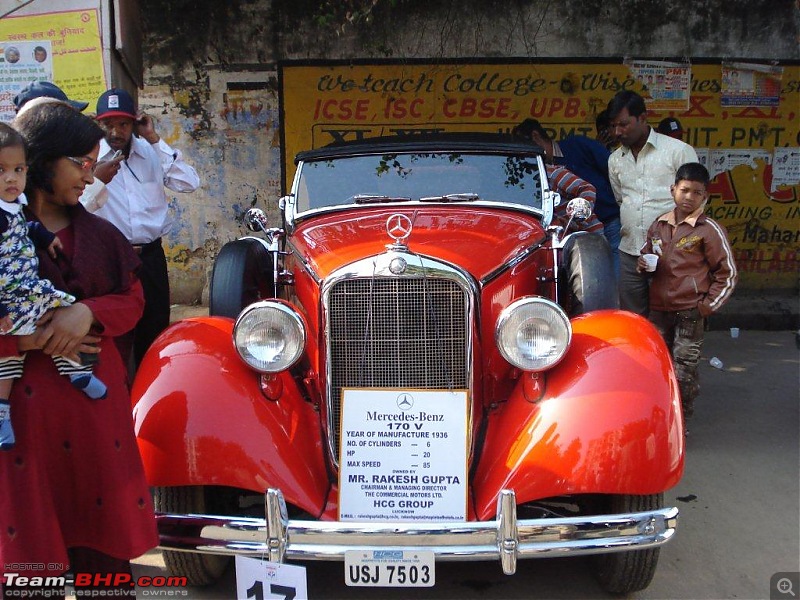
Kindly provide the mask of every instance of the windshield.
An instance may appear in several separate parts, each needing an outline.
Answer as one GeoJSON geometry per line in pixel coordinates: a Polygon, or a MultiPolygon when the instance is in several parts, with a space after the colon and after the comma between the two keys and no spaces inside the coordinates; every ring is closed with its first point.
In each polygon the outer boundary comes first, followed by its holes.
{"type": "Polygon", "coordinates": [[[442,201],[492,201],[512,203],[538,209],[542,208],[542,190],[536,157],[461,153],[408,153],[347,157],[301,163],[294,191],[298,212],[344,204],[412,201],[441,197],[442,201]]]}

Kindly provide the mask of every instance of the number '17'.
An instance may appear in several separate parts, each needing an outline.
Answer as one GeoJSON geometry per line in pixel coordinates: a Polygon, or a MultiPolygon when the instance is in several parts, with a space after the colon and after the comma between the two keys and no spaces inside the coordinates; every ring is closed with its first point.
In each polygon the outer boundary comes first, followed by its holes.
{"type": "MultiPolygon", "coordinates": [[[[286,600],[294,600],[296,593],[296,589],[294,588],[277,584],[270,584],[270,596],[277,596],[286,600]]],[[[248,599],[252,598],[255,600],[265,600],[263,585],[263,582],[259,581],[255,581],[252,587],[246,590],[247,596],[248,599]]]]}

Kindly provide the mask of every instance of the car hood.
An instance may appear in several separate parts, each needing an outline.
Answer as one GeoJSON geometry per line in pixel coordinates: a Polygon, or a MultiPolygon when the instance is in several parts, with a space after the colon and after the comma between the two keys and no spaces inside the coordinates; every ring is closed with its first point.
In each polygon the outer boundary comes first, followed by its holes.
{"type": "Polygon", "coordinates": [[[400,214],[410,218],[414,226],[406,241],[410,252],[436,258],[463,267],[479,280],[533,245],[541,242],[545,237],[538,218],[532,214],[511,209],[470,206],[420,206],[406,207],[382,207],[353,209],[312,216],[298,224],[290,239],[291,247],[321,279],[343,266],[364,258],[385,252],[388,245],[394,242],[387,232],[387,221],[390,216],[400,214]]]}

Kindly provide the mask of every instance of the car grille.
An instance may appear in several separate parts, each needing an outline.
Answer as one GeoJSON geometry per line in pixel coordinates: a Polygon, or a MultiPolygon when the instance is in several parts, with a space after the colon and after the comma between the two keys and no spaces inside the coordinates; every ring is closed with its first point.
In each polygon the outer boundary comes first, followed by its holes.
{"type": "Polygon", "coordinates": [[[334,285],[329,295],[328,316],[328,343],[331,389],[329,422],[333,424],[333,449],[337,459],[339,452],[339,436],[338,425],[341,421],[341,389],[347,387],[426,389],[466,389],[469,382],[468,297],[466,291],[453,279],[422,278],[373,278],[344,280],[334,285]]]}

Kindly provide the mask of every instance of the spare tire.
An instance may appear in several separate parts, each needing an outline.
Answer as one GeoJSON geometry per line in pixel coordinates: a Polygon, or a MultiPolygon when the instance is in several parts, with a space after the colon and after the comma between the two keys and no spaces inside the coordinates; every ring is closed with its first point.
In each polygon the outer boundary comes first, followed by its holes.
{"type": "Polygon", "coordinates": [[[569,236],[562,251],[562,257],[559,281],[559,292],[565,309],[571,317],[597,310],[619,308],[618,285],[610,247],[604,236],[596,233],[579,232],[569,236]]]}
{"type": "Polygon", "coordinates": [[[272,257],[262,243],[256,239],[244,239],[225,243],[215,261],[209,291],[209,314],[213,316],[223,316],[235,319],[244,307],[260,299],[273,296],[274,292],[272,257]]]}

